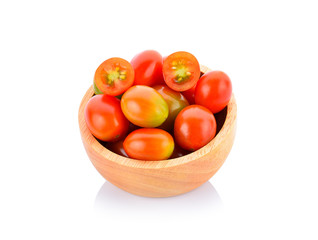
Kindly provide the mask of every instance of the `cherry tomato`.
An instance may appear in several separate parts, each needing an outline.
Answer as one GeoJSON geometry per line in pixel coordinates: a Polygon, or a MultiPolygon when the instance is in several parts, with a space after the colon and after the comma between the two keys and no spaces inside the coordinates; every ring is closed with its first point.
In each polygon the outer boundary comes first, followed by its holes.
{"type": "Polygon", "coordinates": [[[114,97],[104,94],[93,96],[88,102],[85,108],[84,112],[86,123],[91,133],[97,138],[103,141],[114,141],[118,140],[123,137],[127,133],[129,125],[129,121],[125,117],[121,110],[120,104],[120,100],[114,97]]]}
{"type": "Polygon", "coordinates": [[[186,155],[192,152],[186,150],[182,148],[176,144],[175,145],[174,150],[172,154],[169,159],[171,159],[181,157],[186,155]]]}
{"type": "Polygon", "coordinates": [[[153,88],[159,92],[159,93],[164,99],[167,103],[169,108],[169,113],[168,117],[163,124],[158,127],[160,128],[169,131],[173,129],[174,122],[176,117],[181,110],[185,107],[189,105],[188,101],[185,98],[180,92],[177,92],[169,88],[168,86],[164,85],[157,85],[153,87],[153,88]]]}
{"type": "Polygon", "coordinates": [[[123,147],[123,144],[124,140],[119,140],[121,141],[107,143],[106,146],[106,148],[113,152],[117,154],[125,157],[129,157],[125,151],[123,147]]]}
{"type": "Polygon", "coordinates": [[[204,74],[200,79],[196,87],[195,94],[195,103],[206,107],[213,113],[220,112],[227,105],[230,100],[232,93],[232,86],[230,78],[223,72],[219,71],[212,71],[204,74]]]}
{"type": "Polygon", "coordinates": [[[131,60],[131,64],[134,69],[135,73],[135,76],[134,85],[143,85],[152,86],[156,84],[163,84],[164,82],[162,72],[162,57],[157,51],[151,50],[147,50],[138,54],[131,60]]]}
{"type": "Polygon", "coordinates": [[[155,128],[143,128],[136,130],[129,134],[124,141],[123,145],[125,150],[129,157],[136,159],[145,160],[163,160],[168,159],[171,155],[174,149],[174,141],[171,135],[167,132],[163,130],[155,128]]]}
{"type": "Polygon", "coordinates": [[[200,67],[199,63],[195,57],[191,54],[187,52],[175,52],[167,57],[163,63],[163,71],[164,79],[167,85],[172,89],[176,91],[185,91],[191,88],[196,84],[199,79],[200,75],[200,67]]]}
{"type": "Polygon", "coordinates": [[[195,102],[195,93],[196,85],[193,86],[193,87],[187,90],[182,92],[182,93],[186,99],[187,99],[190,104],[194,104],[195,102]]]}
{"type": "Polygon", "coordinates": [[[143,127],[156,127],[161,125],[167,118],[169,113],[169,109],[168,105],[162,96],[154,89],[150,87],[141,85],[137,85],[130,88],[124,93],[121,99],[121,107],[124,114],[130,122],[138,126],[143,127]]]}
{"type": "Polygon", "coordinates": [[[190,105],[182,110],[178,115],[175,121],[174,130],[174,135],[176,143],[183,148],[190,151],[194,151],[204,146],[211,141],[214,137],[216,133],[216,121],[214,116],[209,109],[199,105],[190,105]]]}
{"type": "Polygon", "coordinates": [[[129,62],[121,58],[110,58],[102,63],[97,69],[95,73],[94,80],[97,88],[103,93],[108,95],[115,96],[122,94],[125,91],[131,86],[133,85],[134,79],[134,70],[129,62]]]}

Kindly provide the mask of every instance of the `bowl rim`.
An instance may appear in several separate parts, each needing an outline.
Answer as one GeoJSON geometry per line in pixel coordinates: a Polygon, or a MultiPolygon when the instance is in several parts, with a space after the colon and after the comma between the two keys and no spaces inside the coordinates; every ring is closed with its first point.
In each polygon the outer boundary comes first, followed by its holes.
{"type": "MultiPolygon", "coordinates": [[[[85,121],[84,114],[84,110],[86,105],[89,100],[94,94],[93,85],[86,91],[86,92],[81,102],[78,113],[78,118],[80,130],[83,142],[85,141],[97,155],[100,155],[103,159],[114,162],[121,165],[128,167],[147,169],[157,169],[177,166],[178,165],[182,165],[199,159],[207,154],[217,147],[223,140],[227,136],[228,132],[232,129],[235,124],[237,111],[236,101],[233,93],[229,102],[227,106],[227,114],[224,123],[222,127],[216,136],[207,144],[203,147],[193,152],[181,157],[171,159],[163,160],[152,160],[154,161],[133,159],[122,156],[112,152],[105,147],[92,135],[87,126],[85,121]]],[[[207,67],[203,65],[200,65],[201,72],[205,73],[212,70],[207,67]]]]}

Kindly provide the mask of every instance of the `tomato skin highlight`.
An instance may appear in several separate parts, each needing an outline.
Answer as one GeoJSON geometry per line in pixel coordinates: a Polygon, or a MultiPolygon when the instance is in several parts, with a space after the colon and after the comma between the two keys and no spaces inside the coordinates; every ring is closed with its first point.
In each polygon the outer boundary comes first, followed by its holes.
{"type": "Polygon", "coordinates": [[[186,98],[179,92],[177,92],[169,88],[168,86],[164,85],[157,85],[153,87],[153,88],[159,92],[159,93],[164,99],[167,103],[169,108],[169,113],[168,117],[163,124],[158,127],[160,128],[169,131],[173,129],[174,122],[176,117],[181,110],[185,107],[189,105],[189,104],[186,98]]]}
{"type": "Polygon", "coordinates": [[[226,107],[231,98],[232,94],[232,86],[230,78],[222,71],[212,71],[204,74],[200,79],[197,84],[195,92],[195,103],[206,107],[213,113],[219,112],[226,107]]]}
{"type": "Polygon", "coordinates": [[[172,89],[176,91],[185,91],[193,87],[198,81],[200,77],[200,66],[198,60],[191,54],[187,52],[182,51],[176,52],[170,55],[164,60],[163,65],[163,70],[164,80],[167,85],[172,89]]]}
{"type": "Polygon", "coordinates": [[[174,135],[176,143],[181,147],[186,150],[193,151],[197,150],[204,146],[211,141],[214,137],[216,133],[216,121],[214,116],[209,109],[199,105],[190,105],[182,110],[178,115],[175,121],[174,130],[174,135]]]}
{"type": "Polygon", "coordinates": [[[114,57],[116,58],[110,58],[105,61],[99,65],[95,72],[94,79],[94,83],[96,84],[96,88],[101,92],[105,94],[113,96],[117,96],[125,92],[128,88],[132,86],[134,81],[134,70],[130,63],[124,59],[114,57]]]}
{"type": "Polygon", "coordinates": [[[85,119],[87,126],[92,134],[98,139],[104,141],[116,141],[124,137],[128,130],[129,125],[129,121],[125,117],[121,110],[120,101],[115,97],[104,94],[94,96],[90,99],[85,107],[84,112],[85,119]]]}
{"type": "Polygon", "coordinates": [[[161,125],[167,118],[169,114],[169,108],[167,103],[161,95],[154,89],[150,87],[142,85],[136,85],[128,89],[123,95],[121,99],[121,107],[124,114],[129,121],[134,124],[141,127],[157,127],[161,125]]]}
{"type": "Polygon", "coordinates": [[[196,85],[198,84],[195,85],[191,88],[187,90],[182,92],[183,96],[186,98],[190,105],[191,104],[195,104],[195,93],[196,85]]]}
{"type": "Polygon", "coordinates": [[[136,159],[143,160],[164,160],[169,158],[173,152],[174,148],[174,141],[171,135],[167,132],[163,130],[155,128],[143,128],[136,130],[129,134],[124,141],[123,145],[125,150],[129,157],[136,159]]]}
{"type": "Polygon", "coordinates": [[[162,71],[162,56],[157,51],[151,50],[147,50],[138,54],[131,60],[131,64],[134,69],[135,75],[134,85],[143,85],[152,86],[158,84],[162,84],[164,83],[162,71]]]}

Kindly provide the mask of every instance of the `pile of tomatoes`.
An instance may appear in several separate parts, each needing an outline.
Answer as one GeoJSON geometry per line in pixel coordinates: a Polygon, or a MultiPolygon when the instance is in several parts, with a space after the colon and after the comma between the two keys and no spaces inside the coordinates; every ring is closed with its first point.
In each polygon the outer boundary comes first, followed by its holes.
{"type": "Polygon", "coordinates": [[[164,58],[156,51],[148,50],[138,54],[129,62],[121,58],[111,58],[103,62],[96,70],[93,85],[95,94],[88,102],[85,108],[85,120],[90,131],[102,144],[115,153],[128,157],[141,160],[163,160],[182,156],[203,147],[213,139],[216,133],[217,125],[214,114],[219,112],[227,106],[232,94],[232,87],[230,79],[223,71],[211,71],[201,75],[199,62],[193,55],[187,52],[176,52],[164,58]]]}

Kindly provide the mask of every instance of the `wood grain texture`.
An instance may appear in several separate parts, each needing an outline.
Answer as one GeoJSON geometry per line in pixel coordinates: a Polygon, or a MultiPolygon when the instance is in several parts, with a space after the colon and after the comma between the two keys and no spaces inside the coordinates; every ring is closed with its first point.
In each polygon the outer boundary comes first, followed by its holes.
{"type": "MultiPolygon", "coordinates": [[[[173,196],[188,192],[198,187],[210,179],[219,169],[223,164],[229,153],[233,144],[236,130],[236,124],[237,108],[235,99],[233,95],[226,109],[226,118],[222,128],[213,140],[202,148],[192,153],[185,156],[173,159],[158,161],[148,161],[136,160],[120,156],[110,151],[99,143],[90,132],[87,127],[84,117],[84,109],[88,101],[94,94],[92,85],[86,93],[80,105],[78,116],[81,136],[84,146],[89,157],[94,166],[101,175],[108,181],[120,188],[128,192],[138,195],[150,197],[164,197],[173,196]]],[[[201,72],[205,73],[211,69],[201,65],[201,72]]]]}

